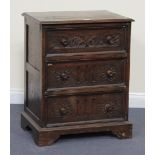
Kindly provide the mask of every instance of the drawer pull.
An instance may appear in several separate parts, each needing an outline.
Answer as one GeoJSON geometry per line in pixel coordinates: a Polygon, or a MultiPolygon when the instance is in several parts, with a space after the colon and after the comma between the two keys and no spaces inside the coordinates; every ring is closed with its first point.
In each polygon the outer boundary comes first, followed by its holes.
{"type": "Polygon", "coordinates": [[[108,104],[106,104],[105,107],[105,112],[111,112],[113,108],[112,105],[108,104]]]}
{"type": "Polygon", "coordinates": [[[116,72],[109,70],[107,71],[107,75],[110,79],[114,78],[114,77],[116,73],[116,72]]]}
{"type": "Polygon", "coordinates": [[[48,67],[50,67],[54,65],[50,63],[49,65],[48,63],[48,67]]]}
{"type": "Polygon", "coordinates": [[[68,75],[65,73],[61,73],[59,76],[60,80],[65,81],[67,81],[69,79],[69,75],[68,75]]]}
{"type": "Polygon", "coordinates": [[[60,114],[62,115],[66,115],[67,114],[67,110],[66,109],[62,107],[62,108],[59,109],[60,114]]]}

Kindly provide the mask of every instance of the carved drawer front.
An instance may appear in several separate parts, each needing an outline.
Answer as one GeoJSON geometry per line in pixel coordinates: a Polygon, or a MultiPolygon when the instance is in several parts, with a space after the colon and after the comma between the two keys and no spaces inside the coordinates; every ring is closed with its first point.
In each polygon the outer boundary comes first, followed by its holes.
{"type": "Polygon", "coordinates": [[[125,108],[123,104],[125,97],[126,96],[122,93],[120,94],[116,93],[112,93],[114,94],[110,94],[82,95],[75,96],[63,97],[58,98],[56,97],[47,99],[47,103],[48,109],[47,107],[48,124],[64,123],[68,122],[87,121],[94,120],[92,121],[98,120],[107,121],[105,120],[113,119],[113,121],[120,119],[123,120],[124,118],[124,114],[123,109],[125,108]]]}
{"type": "Polygon", "coordinates": [[[47,89],[58,88],[69,87],[88,86],[95,85],[108,84],[112,84],[123,83],[125,80],[125,73],[124,75],[126,61],[124,58],[123,60],[99,61],[85,61],[77,62],[71,63],[73,62],[63,63],[48,63],[47,66],[47,73],[46,87],[47,89]]]}
{"type": "Polygon", "coordinates": [[[56,30],[50,29],[46,30],[45,37],[45,41],[46,39],[45,45],[46,53],[50,54],[55,53],[64,53],[71,52],[69,53],[76,52],[84,52],[89,51],[89,52],[93,51],[112,50],[121,50],[125,49],[126,31],[122,25],[120,25],[116,27],[112,25],[112,28],[106,27],[106,26],[102,28],[86,28],[68,29],[61,30],[54,29],[56,30]]]}

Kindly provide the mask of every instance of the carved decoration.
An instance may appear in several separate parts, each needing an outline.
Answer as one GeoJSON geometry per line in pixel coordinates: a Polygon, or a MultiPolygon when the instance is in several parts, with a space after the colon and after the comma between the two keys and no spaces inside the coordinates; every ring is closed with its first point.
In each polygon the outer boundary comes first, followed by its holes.
{"type": "Polygon", "coordinates": [[[106,66],[104,70],[101,74],[102,78],[108,81],[112,81],[116,80],[118,72],[117,74],[117,71],[116,66],[112,66],[108,65],[110,66],[106,66]]]}
{"type": "Polygon", "coordinates": [[[68,99],[65,97],[61,97],[61,103],[59,99],[60,98],[53,98],[48,105],[49,105],[48,110],[48,116],[51,118],[48,120],[55,120],[55,118],[59,118],[60,123],[63,119],[64,123],[69,117],[71,120],[72,121],[80,121],[87,120],[92,119],[90,120],[97,119],[104,119],[122,117],[122,97],[118,95],[111,95],[105,94],[107,95],[102,95],[82,96],[74,96],[68,97],[68,99]]]}
{"type": "Polygon", "coordinates": [[[62,72],[56,72],[56,77],[59,81],[66,82],[68,79],[69,81],[70,76],[70,72],[67,70],[66,70],[62,72]]]}
{"type": "Polygon", "coordinates": [[[61,45],[65,48],[84,48],[88,47],[86,48],[97,47],[106,47],[111,46],[116,47],[120,45],[120,35],[118,34],[112,34],[114,35],[100,36],[94,36],[89,39],[84,39],[84,37],[78,36],[72,36],[74,37],[67,36],[63,36],[60,42],[61,45]]]}
{"type": "Polygon", "coordinates": [[[62,87],[69,87],[80,86],[85,85],[85,86],[101,84],[106,84],[119,83],[123,80],[121,76],[122,67],[123,63],[120,61],[112,61],[110,62],[100,62],[99,64],[93,63],[77,63],[79,64],[70,63],[62,64],[61,66],[55,65],[52,67],[48,69],[48,86],[53,88],[62,87]]]}
{"type": "Polygon", "coordinates": [[[66,103],[68,104],[64,103],[61,103],[57,104],[59,103],[54,103],[54,106],[53,113],[55,117],[59,117],[64,118],[62,117],[70,116],[72,113],[73,112],[71,103],[66,103]]]}
{"type": "Polygon", "coordinates": [[[99,101],[96,106],[97,106],[97,113],[103,113],[108,117],[112,117],[116,115],[116,113],[120,112],[120,109],[123,109],[121,108],[122,106],[122,102],[120,97],[116,96],[114,97],[116,98],[111,98],[111,96],[105,95],[102,96],[102,97],[104,100],[99,101]]]}

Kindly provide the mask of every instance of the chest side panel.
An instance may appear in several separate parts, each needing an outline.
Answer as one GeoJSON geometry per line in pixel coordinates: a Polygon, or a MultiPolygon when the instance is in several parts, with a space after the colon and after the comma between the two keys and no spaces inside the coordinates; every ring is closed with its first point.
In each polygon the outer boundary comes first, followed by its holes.
{"type": "Polygon", "coordinates": [[[41,79],[42,75],[42,71],[41,66],[42,68],[42,63],[41,38],[40,25],[34,22],[31,18],[25,17],[25,109],[35,120],[39,121],[40,119],[41,114],[40,109],[42,93],[42,87],[41,83],[42,83],[41,79]]]}

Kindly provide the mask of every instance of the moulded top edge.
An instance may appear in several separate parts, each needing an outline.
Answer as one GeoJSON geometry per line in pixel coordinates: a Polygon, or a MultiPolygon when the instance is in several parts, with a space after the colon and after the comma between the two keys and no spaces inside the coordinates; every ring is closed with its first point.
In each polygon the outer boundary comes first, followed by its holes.
{"type": "Polygon", "coordinates": [[[130,22],[134,21],[133,19],[107,11],[103,10],[105,11],[65,11],[47,12],[26,12],[21,15],[26,16],[32,18],[38,22],[38,23],[43,24],[58,24],[75,23],[92,23],[117,22],[130,22]]]}

